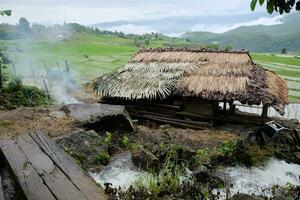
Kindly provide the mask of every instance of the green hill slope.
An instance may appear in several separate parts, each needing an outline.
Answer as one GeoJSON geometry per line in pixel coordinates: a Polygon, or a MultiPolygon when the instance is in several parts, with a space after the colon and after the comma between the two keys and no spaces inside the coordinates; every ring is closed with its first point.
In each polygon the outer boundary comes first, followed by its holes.
{"type": "Polygon", "coordinates": [[[186,39],[190,39],[191,41],[203,43],[213,43],[218,44],[222,46],[229,45],[233,46],[236,49],[246,49],[251,51],[260,52],[280,52],[284,47],[289,51],[300,51],[300,42],[299,38],[300,34],[300,15],[297,13],[285,16],[282,20],[282,24],[275,25],[269,26],[260,25],[254,26],[243,26],[227,32],[218,34],[214,33],[206,32],[189,32],[185,33],[182,37],[186,39]]]}

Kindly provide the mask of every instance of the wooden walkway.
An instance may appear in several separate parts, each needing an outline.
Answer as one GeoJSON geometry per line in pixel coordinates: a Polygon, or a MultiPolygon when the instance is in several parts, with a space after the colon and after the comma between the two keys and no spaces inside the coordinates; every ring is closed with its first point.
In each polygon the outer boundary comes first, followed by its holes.
{"type": "MultiPolygon", "coordinates": [[[[34,133],[25,134],[14,139],[4,139],[0,140],[0,149],[1,155],[10,169],[22,190],[28,200],[103,200],[107,198],[103,190],[96,185],[91,178],[86,175],[73,159],[68,155],[47,135],[41,132],[32,132],[34,133]]],[[[0,190],[0,200],[1,198],[1,187],[0,190]]]]}

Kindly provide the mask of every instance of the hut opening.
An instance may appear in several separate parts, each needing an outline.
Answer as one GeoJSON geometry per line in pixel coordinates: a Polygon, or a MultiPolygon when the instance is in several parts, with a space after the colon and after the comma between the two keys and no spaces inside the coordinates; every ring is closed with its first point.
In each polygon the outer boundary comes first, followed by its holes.
{"type": "Polygon", "coordinates": [[[234,104],[237,102],[244,105],[263,105],[261,116],[267,118],[267,110],[271,106],[278,112],[283,115],[284,113],[284,108],[288,103],[288,90],[287,83],[272,71],[264,69],[261,66],[254,64],[248,52],[244,51],[215,51],[206,49],[168,48],[157,48],[155,49],[142,49],[132,57],[128,64],[116,72],[106,74],[94,80],[92,84],[93,91],[100,97],[101,101],[105,103],[125,105],[130,114],[137,116],[150,115],[178,118],[188,118],[207,121],[225,118],[224,115],[230,116],[228,120],[234,120],[230,118],[235,115],[237,120],[243,120],[240,116],[244,114],[237,111],[234,104]]]}

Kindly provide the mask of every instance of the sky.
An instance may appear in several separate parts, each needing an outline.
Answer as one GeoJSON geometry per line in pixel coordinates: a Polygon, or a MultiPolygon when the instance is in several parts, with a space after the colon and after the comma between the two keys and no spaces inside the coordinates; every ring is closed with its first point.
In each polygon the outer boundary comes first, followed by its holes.
{"type": "Polygon", "coordinates": [[[75,22],[80,24],[97,26],[104,29],[125,31],[127,33],[134,33],[141,34],[147,32],[161,32],[166,34],[175,36],[187,31],[209,31],[219,33],[227,31],[242,25],[255,25],[260,24],[271,25],[280,23],[281,16],[271,15],[267,14],[264,7],[258,7],[253,13],[250,9],[249,5],[251,0],[232,0],[228,1],[224,0],[108,0],[14,0],[1,0],[0,9],[12,9],[14,14],[10,17],[2,17],[0,22],[16,24],[20,17],[25,17],[31,22],[49,25],[66,22],[75,22]]]}

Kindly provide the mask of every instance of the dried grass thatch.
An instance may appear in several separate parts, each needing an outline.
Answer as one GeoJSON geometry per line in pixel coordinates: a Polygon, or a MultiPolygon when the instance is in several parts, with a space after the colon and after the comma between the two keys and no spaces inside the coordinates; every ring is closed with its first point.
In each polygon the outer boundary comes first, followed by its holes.
{"type": "Polygon", "coordinates": [[[160,48],[158,49],[144,49],[137,53],[125,67],[118,72],[105,75],[95,80],[92,86],[93,90],[101,97],[114,98],[124,98],[133,100],[140,99],[146,99],[151,100],[167,98],[175,92],[179,92],[186,96],[196,96],[205,99],[217,101],[233,101],[237,100],[243,103],[254,104],[258,104],[262,103],[271,105],[283,114],[283,108],[288,102],[288,91],[286,82],[273,73],[265,70],[259,66],[255,65],[247,52],[236,52],[212,51],[205,49],[178,49],[174,48],[164,49],[160,48]]]}

